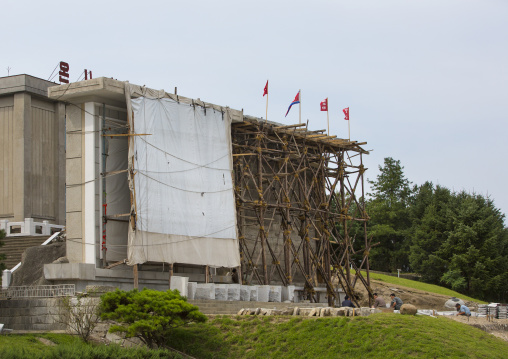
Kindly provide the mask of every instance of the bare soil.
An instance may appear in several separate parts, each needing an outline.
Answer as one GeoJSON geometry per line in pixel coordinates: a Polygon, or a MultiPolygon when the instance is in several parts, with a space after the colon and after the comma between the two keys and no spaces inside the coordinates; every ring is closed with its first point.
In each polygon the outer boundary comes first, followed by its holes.
{"type": "Polygon", "coordinates": [[[453,316],[446,316],[446,318],[467,324],[475,327],[504,340],[508,342],[508,319],[493,319],[489,320],[484,317],[475,317],[453,316]]]}
{"type": "MultiPolygon", "coordinates": [[[[390,294],[394,293],[405,303],[413,304],[419,309],[429,309],[439,311],[453,311],[453,308],[445,308],[444,303],[451,298],[448,296],[427,292],[387,283],[381,281],[371,280],[371,286],[372,290],[382,296],[386,303],[390,303],[390,294]]],[[[488,319],[484,317],[445,316],[446,318],[464,323],[464,324],[471,325],[508,342],[508,319],[488,319]]],[[[368,298],[366,289],[363,286],[358,289],[359,303],[363,306],[368,306],[368,298]]],[[[465,300],[465,304],[473,311],[477,311],[477,303],[465,300]]],[[[384,309],[383,311],[391,312],[391,309],[384,309]]]]}
{"type": "MultiPolygon", "coordinates": [[[[448,308],[444,307],[445,302],[451,298],[448,296],[442,295],[414,289],[387,283],[381,281],[371,280],[371,286],[372,290],[384,299],[386,303],[390,303],[390,294],[393,293],[405,303],[412,304],[418,309],[428,309],[440,311],[455,310],[452,308],[448,308]]],[[[359,302],[361,306],[368,306],[368,299],[367,290],[362,286],[357,286],[358,291],[356,292],[359,298],[359,302]]],[[[466,301],[465,303],[470,309],[475,310],[477,303],[466,301]]]]}

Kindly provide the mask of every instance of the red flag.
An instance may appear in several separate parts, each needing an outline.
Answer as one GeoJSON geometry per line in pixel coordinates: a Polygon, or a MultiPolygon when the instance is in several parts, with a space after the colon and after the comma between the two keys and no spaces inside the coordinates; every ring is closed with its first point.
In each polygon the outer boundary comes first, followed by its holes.
{"type": "Polygon", "coordinates": [[[264,90],[263,97],[268,94],[268,79],[267,82],[264,88],[264,90]]]}
{"type": "Polygon", "coordinates": [[[344,109],[343,108],[344,115],[345,113],[345,118],[343,119],[348,120],[349,120],[349,107],[344,109]]]}
{"type": "Polygon", "coordinates": [[[328,111],[328,98],[327,98],[322,102],[320,103],[321,111],[328,111]]]}

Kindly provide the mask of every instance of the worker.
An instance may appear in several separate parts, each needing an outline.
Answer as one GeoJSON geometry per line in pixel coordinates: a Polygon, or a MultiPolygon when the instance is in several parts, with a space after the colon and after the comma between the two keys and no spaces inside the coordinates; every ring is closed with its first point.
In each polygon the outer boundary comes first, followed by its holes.
{"type": "Polygon", "coordinates": [[[390,296],[391,298],[391,303],[390,307],[394,309],[395,310],[400,310],[400,308],[403,304],[402,300],[398,297],[397,298],[393,292],[390,296]]]}
{"type": "Polygon", "coordinates": [[[351,302],[349,295],[348,297],[346,294],[345,299],[342,303],[342,307],[350,307],[355,308],[355,306],[352,301],[351,302]]]}
{"type": "Polygon", "coordinates": [[[239,283],[239,276],[237,271],[236,268],[233,268],[232,273],[232,282],[235,283],[239,283]]]}
{"type": "Polygon", "coordinates": [[[467,316],[467,317],[471,316],[471,314],[470,310],[467,306],[457,303],[455,306],[457,310],[457,316],[462,315],[467,316]]]}
{"type": "Polygon", "coordinates": [[[374,302],[374,306],[373,304],[372,308],[377,308],[375,309],[382,308],[386,308],[386,304],[383,298],[377,295],[379,294],[375,293],[373,294],[374,302]]]}

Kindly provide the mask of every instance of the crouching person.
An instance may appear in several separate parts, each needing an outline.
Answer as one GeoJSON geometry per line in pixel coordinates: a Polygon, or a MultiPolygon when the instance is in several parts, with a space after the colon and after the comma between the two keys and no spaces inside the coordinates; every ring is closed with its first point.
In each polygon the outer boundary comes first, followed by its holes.
{"type": "Polygon", "coordinates": [[[391,298],[391,303],[390,307],[394,309],[395,310],[400,310],[400,308],[403,304],[402,300],[398,297],[397,298],[393,292],[390,296],[391,298]]]}
{"type": "Polygon", "coordinates": [[[461,315],[469,317],[471,314],[470,309],[466,306],[458,303],[454,306],[456,306],[457,312],[457,316],[461,315]]]}

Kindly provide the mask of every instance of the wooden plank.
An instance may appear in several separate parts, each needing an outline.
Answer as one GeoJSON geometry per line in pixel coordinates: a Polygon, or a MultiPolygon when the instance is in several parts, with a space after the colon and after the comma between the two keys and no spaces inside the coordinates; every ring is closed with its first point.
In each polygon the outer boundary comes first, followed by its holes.
{"type": "Polygon", "coordinates": [[[281,129],[285,129],[296,128],[306,126],[305,122],[304,124],[297,124],[293,125],[281,126],[274,127],[274,129],[278,130],[281,129]]]}
{"type": "Polygon", "coordinates": [[[138,270],[138,264],[135,264],[133,267],[133,273],[134,281],[133,285],[134,289],[139,289],[139,285],[138,270]]]}
{"type": "Polygon", "coordinates": [[[104,269],[110,269],[115,267],[119,265],[125,264],[127,260],[128,259],[123,259],[125,260],[119,261],[104,267],[104,269]]]}

